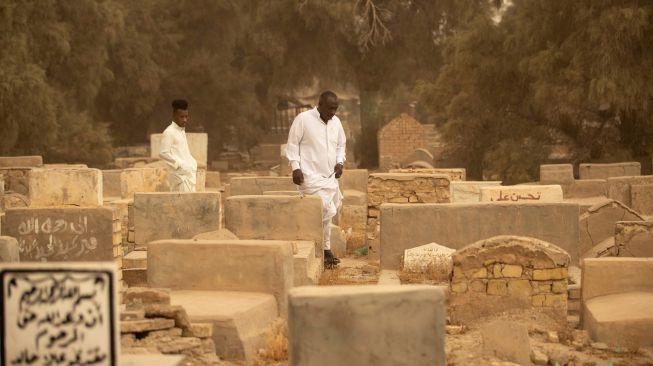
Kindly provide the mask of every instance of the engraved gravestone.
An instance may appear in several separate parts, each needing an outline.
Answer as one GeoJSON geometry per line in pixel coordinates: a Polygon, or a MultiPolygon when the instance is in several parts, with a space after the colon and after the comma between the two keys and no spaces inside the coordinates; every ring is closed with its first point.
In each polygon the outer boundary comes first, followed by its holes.
{"type": "Polygon", "coordinates": [[[9,263],[0,265],[1,313],[0,319],[2,351],[0,357],[0,365],[118,365],[119,346],[117,325],[115,267],[114,263],[96,263],[92,264],[72,263],[9,263]]]}
{"type": "Polygon", "coordinates": [[[109,208],[22,208],[7,210],[3,230],[4,235],[15,237],[18,242],[21,261],[108,261],[113,260],[113,211],[109,208]]]}

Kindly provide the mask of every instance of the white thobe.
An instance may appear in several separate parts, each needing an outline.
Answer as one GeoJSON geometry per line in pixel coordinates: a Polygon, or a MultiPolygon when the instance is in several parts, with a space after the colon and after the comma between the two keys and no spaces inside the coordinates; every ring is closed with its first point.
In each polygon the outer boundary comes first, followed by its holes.
{"type": "Polygon", "coordinates": [[[167,162],[168,178],[171,192],[195,192],[196,183],[197,163],[195,159],[191,155],[185,132],[185,128],[179,126],[173,121],[163,132],[160,148],[159,157],[167,162]]]}
{"type": "Polygon", "coordinates": [[[326,123],[321,119],[317,107],[301,113],[294,120],[290,129],[286,149],[286,154],[293,171],[300,168],[304,177],[304,183],[298,187],[303,195],[317,195],[322,199],[323,213],[323,246],[325,250],[330,248],[330,224],[342,202],[342,195],[334,171],[335,165],[339,163],[344,165],[346,159],[345,155],[346,137],[340,119],[335,116],[326,123]]]}

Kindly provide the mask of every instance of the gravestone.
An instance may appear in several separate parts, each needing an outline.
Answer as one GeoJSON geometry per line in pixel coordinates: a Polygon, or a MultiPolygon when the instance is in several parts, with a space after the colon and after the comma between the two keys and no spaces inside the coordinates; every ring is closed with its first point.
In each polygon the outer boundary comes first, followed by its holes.
{"type": "Polygon", "coordinates": [[[119,365],[118,319],[116,304],[116,270],[113,263],[92,264],[52,263],[8,264],[0,264],[1,311],[2,353],[0,364],[5,365],[119,365]]]}
{"type": "Polygon", "coordinates": [[[121,246],[121,227],[118,212],[110,208],[16,208],[7,210],[2,234],[17,238],[21,261],[110,261],[122,256],[121,246]]]}

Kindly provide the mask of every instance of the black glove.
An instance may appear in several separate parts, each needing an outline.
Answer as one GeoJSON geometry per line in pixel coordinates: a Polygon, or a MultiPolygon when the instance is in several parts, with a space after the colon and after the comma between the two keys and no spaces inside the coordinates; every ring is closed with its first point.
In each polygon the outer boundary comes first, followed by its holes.
{"type": "Polygon", "coordinates": [[[302,171],[299,169],[297,169],[293,171],[292,174],[293,183],[297,185],[300,185],[304,183],[304,177],[302,171]]]}
{"type": "Polygon", "coordinates": [[[343,165],[339,163],[334,167],[335,176],[337,180],[338,179],[342,176],[343,172],[343,165]]]}

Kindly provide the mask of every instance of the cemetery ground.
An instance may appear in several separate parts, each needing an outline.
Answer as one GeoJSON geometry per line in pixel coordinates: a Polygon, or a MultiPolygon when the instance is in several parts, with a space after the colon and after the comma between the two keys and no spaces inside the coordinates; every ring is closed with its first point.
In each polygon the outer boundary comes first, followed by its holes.
{"type": "Polygon", "coordinates": [[[115,169],[102,171],[81,165],[46,165],[37,156],[14,159],[0,158],[2,212],[0,244],[0,271],[3,300],[3,355],[17,364],[36,360],[79,359],[106,365],[120,356],[120,364],[247,365],[649,365],[653,364],[653,189],[653,176],[640,175],[637,163],[580,165],[581,180],[575,178],[571,164],[541,165],[540,181],[510,187],[494,181],[467,181],[464,169],[395,169],[380,173],[350,168],[340,181],[345,200],[331,227],[331,249],[342,261],[336,269],[323,268],[321,199],[298,194],[289,176],[264,172],[201,172],[196,193],[169,193],[165,171],[159,162],[141,158],[120,162],[115,169]],[[49,345],[60,347],[53,355],[41,340],[41,334],[49,335],[49,345]],[[72,294],[54,300],[37,294],[72,294]]]}

